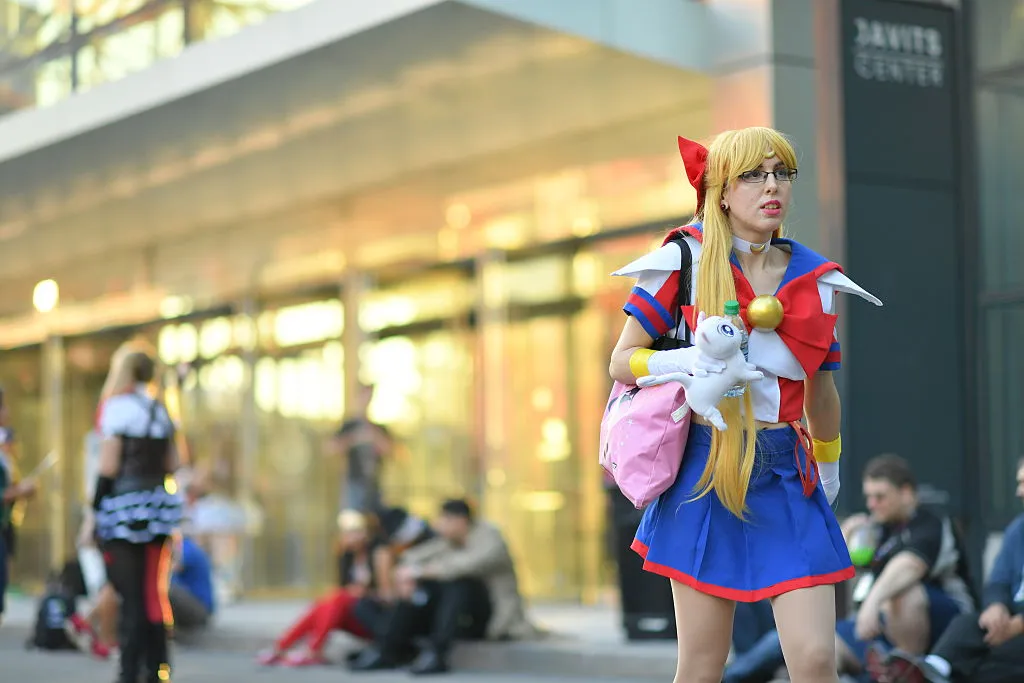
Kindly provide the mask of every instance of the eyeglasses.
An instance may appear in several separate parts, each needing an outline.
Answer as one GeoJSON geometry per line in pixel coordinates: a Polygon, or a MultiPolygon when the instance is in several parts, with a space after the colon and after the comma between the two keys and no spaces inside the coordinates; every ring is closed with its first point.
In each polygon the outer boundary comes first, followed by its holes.
{"type": "Polygon", "coordinates": [[[798,174],[797,169],[781,168],[773,171],[768,171],[757,169],[745,172],[739,175],[739,179],[748,183],[765,183],[769,175],[773,175],[777,182],[790,182],[796,179],[798,174]]]}

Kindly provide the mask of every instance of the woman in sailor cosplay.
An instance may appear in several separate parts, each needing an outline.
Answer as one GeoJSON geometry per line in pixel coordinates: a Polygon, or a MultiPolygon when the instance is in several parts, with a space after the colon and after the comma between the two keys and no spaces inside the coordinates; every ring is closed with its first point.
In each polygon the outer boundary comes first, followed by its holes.
{"type": "Polygon", "coordinates": [[[143,670],[146,683],[170,681],[168,630],[172,623],[168,598],[171,563],[170,535],[181,521],[183,504],[180,494],[167,488],[166,479],[176,468],[177,454],[173,442],[174,426],[165,406],[148,391],[155,377],[155,362],[147,353],[135,351],[123,359],[134,381],[134,390],[109,397],[103,407],[100,426],[103,438],[94,501],[96,533],[102,544],[109,578],[121,599],[119,622],[120,668],[118,683],[137,683],[143,670]]]}
{"type": "Polygon", "coordinates": [[[797,683],[835,683],[834,638],[835,614],[834,585],[853,576],[854,570],[831,505],[838,493],[841,405],[832,374],[841,364],[833,301],[836,291],[853,293],[882,305],[843,274],[839,266],[796,242],[780,237],[797,172],[796,153],[782,133],[761,127],[723,132],[708,149],[680,137],[679,142],[687,173],[699,196],[696,222],[671,232],[662,247],[614,273],[638,278],[624,308],[629,316],[611,357],[610,373],[617,381],[636,385],[637,378],[722,372],[721,363],[700,354],[695,347],[652,351],[655,340],[670,332],[681,306],[683,319],[694,329],[699,312],[721,316],[727,300],[737,300],[750,335],[748,360],[765,377],[746,386],[742,396],[722,398],[718,406],[729,428],[721,432],[694,413],[677,481],[646,509],[632,546],[644,559],[644,569],[670,578],[677,620],[679,656],[675,683],[719,683],[729,650],[735,601],[752,602],[770,598],[791,679],[797,683]],[[682,246],[690,248],[692,301],[678,301],[682,246]]]}

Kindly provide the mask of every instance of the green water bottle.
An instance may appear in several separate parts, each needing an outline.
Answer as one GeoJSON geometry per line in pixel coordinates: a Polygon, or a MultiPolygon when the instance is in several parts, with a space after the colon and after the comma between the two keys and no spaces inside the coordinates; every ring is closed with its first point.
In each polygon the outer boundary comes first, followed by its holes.
{"type": "MultiPolygon", "coordinates": [[[[738,300],[730,300],[725,303],[724,310],[724,316],[739,333],[741,341],[740,348],[745,360],[748,360],[748,343],[749,335],[741,316],[738,300]]],[[[738,384],[723,395],[726,397],[737,397],[742,396],[745,391],[745,385],[738,384]]]]}
{"type": "Polygon", "coordinates": [[[852,562],[856,567],[865,568],[871,566],[880,536],[880,529],[875,523],[867,523],[858,527],[851,535],[848,547],[852,562]]]}

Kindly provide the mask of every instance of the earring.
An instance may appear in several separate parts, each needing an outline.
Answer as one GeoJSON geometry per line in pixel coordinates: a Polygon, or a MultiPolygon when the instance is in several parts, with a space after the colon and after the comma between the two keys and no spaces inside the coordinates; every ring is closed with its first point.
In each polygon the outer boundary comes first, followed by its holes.
{"type": "Polygon", "coordinates": [[[727,204],[723,202],[719,205],[722,210],[722,211],[727,213],[729,208],[727,204]]]}

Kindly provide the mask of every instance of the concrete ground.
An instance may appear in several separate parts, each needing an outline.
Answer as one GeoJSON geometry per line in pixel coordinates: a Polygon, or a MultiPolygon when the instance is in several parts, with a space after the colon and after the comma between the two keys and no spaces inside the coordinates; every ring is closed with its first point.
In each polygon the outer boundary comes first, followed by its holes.
{"type": "MultiPolygon", "coordinates": [[[[458,647],[453,655],[453,665],[461,671],[532,674],[535,681],[544,681],[543,676],[584,677],[590,679],[614,679],[641,683],[670,681],[674,677],[676,652],[675,643],[668,640],[627,644],[619,627],[617,612],[609,607],[586,607],[575,605],[538,605],[531,609],[532,619],[551,634],[542,640],[525,642],[472,644],[458,647]]],[[[200,640],[187,640],[180,658],[182,675],[188,674],[188,661],[203,661],[209,656],[220,657],[233,666],[251,663],[253,654],[274,640],[309,604],[297,601],[244,601],[224,607],[214,624],[200,640]]],[[[0,628],[0,642],[4,642],[8,651],[17,650],[26,637],[34,618],[35,598],[11,597],[4,623],[0,628]]],[[[339,662],[353,642],[340,634],[332,640],[327,654],[339,662]]],[[[5,677],[7,656],[0,656],[0,680],[14,682],[19,679],[5,677]]],[[[38,655],[25,654],[24,662],[38,661],[38,655]]],[[[308,673],[304,670],[291,675],[306,677],[308,673]]],[[[492,679],[475,678],[483,683],[492,679]]],[[[72,661],[86,661],[72,656],[72,661]]],[[[249,674],[256,670],[249,664],[249,674]]]]}
{"type": "MultiPolygon", "coordinates": [[[[173,682],[178,683],[233,683],[238,680],[259,683],[336,683],[340,680],[371,683],[405,683],[416,679],[405,672],[352,674],[338,667],[296,670],[279,668],[266,669],[257,667],[249,656],[240,653],[181,650],[176,652],[173,682]]],[[[0,630],[0,678],[6,683],[42,683],[71,680],[75,683],[110,683],[115,680],[114,662],[101,662],[77,653],[52,653],[26,652],[21,646],[21,639],[12,637],[13,631],[3,626],[0,630]]],[[[448,675],[428,679],[456,683],[581,683],[587,678],[547,675],[461,671],[448,675]]],[[[643,681],[623,679],[621,683],[643,683],[643,681]]]]}

